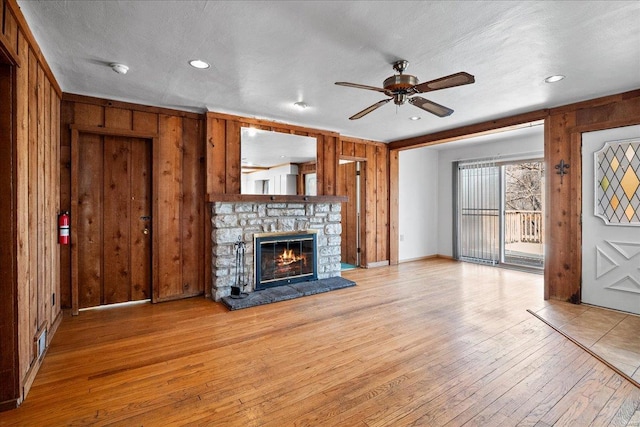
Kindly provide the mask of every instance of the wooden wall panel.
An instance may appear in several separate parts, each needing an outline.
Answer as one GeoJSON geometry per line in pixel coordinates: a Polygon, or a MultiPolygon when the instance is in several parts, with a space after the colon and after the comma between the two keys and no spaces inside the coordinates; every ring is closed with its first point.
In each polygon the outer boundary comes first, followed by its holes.
{"type": "Polygon", "coordinates": [[[207,156],[206,162],[207,194],[225,194],[226,190],[226,161],[227,163],[226,148],[227,144],[226,137],[226,120],[215,118],[207,118],[207,142],[206,146],[207,156]]]}
{"type": "Polygon", "coordinates": [[[380,145],[376,145],[376,157],[375,159],[376,173],[376,257],[375,262],[388,262],[389,258],[388,245],[389,228],[388,219],[389,194],[388,191],[388,148],[380,145]]]}
{"type": "Polygon", "coordinates": [[[51,174],[53,157],[52,158],[51,129],[51,85],[43,70],[40,66],[38,71],[39,85],[43,91],[42,109],[39,115],[43,117],[42,135],[41,139],[43,147],[42,152],[43,156],[40,161],[42,163],[43,185],[39,190],[44,197],[44,207],[43,216],[38,221],[42,223],[43,231],[42,237],[43,251],[43,263],[44,277],[40,287],[39,297],[41,301],[42,315],[38,320],[41,328],[45,328],[51,315],[50,305],[53,295],[53,261],[55,256],[53,244],[56,243],[53,238],[55,232],[52,226],[55,220],[53,209],[53,196],[57,196],[57,192],[51,191],[52,178],[51,174]]]}
{"type": "Polygon", "coordinates": [[[239,194],[241,185],[240,178],[240,162],[239,160],[241,155],[240,136],[240,123],[236,121],[227,121],[226,126],[226,136],[227,140],[225,157],[226,155],[225,192],[227,194],[239,194]]]}
{"type": "Polygon", "coordinates": [[[324,143],[323,141],[324,152],[322,161],[323,177],[322,175],[323,191],[323,195],[336,195],[337,185],[338,148],[338,138],[334,136],[324,136],[324,143]]]}
{"type": "Polygon", "coordinates": [[[355,156],[355,143],[352,141],[346,140],[342,140],[341,143],[341,154],[342,156],[353,157],[355,156]]]}
{"type": "Polygon", "coordinates": [[[154,214],[154,241],[157,245],[157,279],[156,297],[159,301],[174,298],[182,294],[181,215],[182,152],[182,121],[180,117],[164,115],[159,115],[159,130],[158,147],[154,147],[154,167],[158,169],[155,177],[154,196],[157,201],[157,210],[154,214]]]}
{"type": "MultiPolygon", "coordinates": [[[[60,185],[60,193],[59,202],[61,211],[70,211],[71,201],[71,134],[68,129],[68,123],[74,123],[74,110],[73,106],[69,106],[68,102],[62,101],[60,109],[60,116],[58,130],[60,137],[60,169],[59,173],[60,185]]],[[[71,262],[71,245],[60,246],[60,290],[59,303],[61,307],[66,308],[71,307],[71,272],[69,267],[71,262]]]]}
{"type": "MultiPolygon", "coordinates": [[[[28,187],[29,223],[29,257],[28,262],[31,273],[30,275],[31,281],[27,284],[28,306],[24,308],[23,314],[28,310],[29,329],[25,331],[23,339],[27,340],[30,347],[38,329],[38,285],[40,276],[38,254],[38,208],[39,204],[38,183],[38,104],[36,94],[36,89],[38,82],[38,64],[35,54],[29,49],[28,62],[28,93],[32,96],[24,97],[28,103],[28,115],[29,131],[28,135],[29,179],[28,187]]],[[[29,367],[35,356],[32,351],[30,357],[23,355],[25,363],[29,358],[29,367]]]]}
{"type": "Polygon", "coordinates": [[[45,281],[47,273],[45,266],[45,246],[44,242],[46,238],[45,233],[46,199],[45,190],[45,160],[46,142],[45,135],[44,88],[44,72],[42,68],[38,66],[36,71],[37,77],[36,91],[37,111],[37,115],[40,119],[37,122],[37,187],[38,200],[37,211],[38,261],[38,273],[36,294],[37,314],[36,322],[38,330],[43,326],[43,321],[45,317],[45,303],[44,299],[45,281]]]}
{"type": "Polygon", "coordinates": [[[158,115],[154,113],[134,110],[132,113],[132,130],[140,132],[147,132],[150,134],[158,134],[158,115]]]}
{"type": "MultiPolygon", "coordinates": [[[[59,292],[58,248],[56,230],[59,187],[58,169],[59,155],[59,136],[57,123],[59,116],[60,90],[42,56],[35,40],[26,25],[17,3],[13,0],[2,0],[0,4],[0,63],[14,64],[10,69],[11,81],[2,80],[10,86],[2,88],[2,94],[13,98],[9,101],[1,101],[14,129],[4,131],[2,137],[7,138],[2,146],[14,153],[6,156],[13,164],[2,171],[10,173],[1,181],[8,185],[3,198],[12,205],[0,210],[14,234],[5,240],[15,239],[15,245],[6,244],[13,249],[11,262],[14,267],[7,269],[3,266],[4,279],[13,292],[3,292],[3,299],[17,311],[0,310],[0,324],[7,318],[17,321],[14,331],[17,357],[12,376],[19,379],[11,391],[11,399],[0,398],[0,410],[19,403],[27,393],[41,362],[37,357],[34,341],[40,333],[47,332],[46,346],[50,342],[61,317],[59,306],[56,302],[59,292]]],[[[3,356],[8,354],[3,341],[3,356]]],[[[3,389],[8,384],[1,380],[3,389]]]]}
{"type": "Polygon", "coordinates": [[[5,9],[3,25],[3,33],[9,45],[10,49],[14,52],[18,52],[18,25],[15,17],[12,11],[9,7],[2,7],[5,9]]]}
{"type": "MultiPolygon", "coordinates": [[[[51,119],[52,123],[51,127],[52,171],[51,186],[49,190],[52,201],[52,232],[51,237],[54,250],[53,255],[53,261],[51,270],[52,290],[50,317],[50,324],[54,324],[57,318],[61,315],[60,294],[61,290],[60,277],[60,256],[61,248],[58,244],[58,232],[57,217],[60,212],[60,201],[58,196],[60,184],[61,157],[60,152],[60,129],[59,125],[60,121],[60,107],[61,103],[56,91],[52,84],[51,91],[51,119]]],[[[48,337],[49,343],[52,339],[53,335],[48,337]]]]}
{"type": "MultiPolygon", "coordinates": [[[[31,213],[29,199],[29,184],[30,180],[29,165],[29,102],[21,102],[17,104],[16,137],[16,176],[17,186],[16,193],[21,196],[16,198],[17,224],[17,258],[24,261],[17,264],[17,279],[18,285],[17,289],[18,307],[29,307],[30,286],[32,279],[32,265],[30,261],[31,249],[31,213]]],[[[29,310],[18,310],[19,353],[24,361],[19,367],[19,378],[24,378],[34,359],[33,348],[31,343],[29,310]]],[[[16,73],[16,93],[28,93],[29,87],[29,72],[24,72],[16,73]]],[[[20,31],[18,43],[20,63],[28,67],[29,55],[29,47],[20,31]]]]}
{"type": "Polygon", "coordinates": [[[204,292],[204,273],[206,254],[204,250],[204,242],[202,230],[205,218],[204,185],[204,153],[203,144],[199,143],[204,137],[200,121],[193,119],[183,119],[183,148],[182,167],[183,171],[182,226],[182,254],[183,258],[182,265],[183,269],[182,290],[185,294],[196,294],[204,292]]]}
{"type": "Polygon", "coordinates": [[[367,144],[363,142],[358,142],[354,144],[354,149],[353,156],[357,158],[366,158],[366,150],[367,144]]]}
{"type": "Polygon", "coordinates": [[[367,190],[367,195],[364,207],[364,214],[366,219],[365,240],[366,265],[372,263],[377,256],[376,238],[378,225],[377,208],[377,200],[379,200],[377,183],[376,150],[375,145],[367,145],[366,149],[367,159],[365,171],[365,183],[367,190]]]}
{"type": "Polygon", "coordinates": [[[127,129],[129,130],[133,128],[132,115],[132,111],[127,109],[112,107],[105,107],[104,112],[104,125],[106,128],[123,129],[127,129]]]}

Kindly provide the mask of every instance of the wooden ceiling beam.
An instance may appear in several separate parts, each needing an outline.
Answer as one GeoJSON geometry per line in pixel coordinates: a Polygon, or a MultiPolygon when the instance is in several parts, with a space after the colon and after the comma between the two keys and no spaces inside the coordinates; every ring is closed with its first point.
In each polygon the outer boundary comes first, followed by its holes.
{"type": "Polygon", "coordinates": [[[496,133],[530,126],[533,123],[539,122],[547,117],[549,113],[548,108],[531,112],[461,127],[453,129],[401,140],[394,141],[388,144],[389,150],[402,150],[434,145],[496,133]]]}

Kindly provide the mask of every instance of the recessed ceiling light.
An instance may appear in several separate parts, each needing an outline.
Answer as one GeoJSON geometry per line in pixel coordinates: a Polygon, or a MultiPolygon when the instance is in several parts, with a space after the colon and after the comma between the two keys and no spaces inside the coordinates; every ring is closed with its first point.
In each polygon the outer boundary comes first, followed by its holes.
{"type": "Polygon", "coordinates": [[[552,83],[560,81],[564,79],[566,77],[563,75],[554,75],[547,77],[545,80],[546,83],[552,83]]]}
{"type": "Polygon", "coordinates": [[[309,105],[304,102],[300,101],[299,102],[295,102],[293,105],[299,109],[302,110],[306,109],[308,106],[309,105]]]}
{"type": "Polygon", "coordinates": [[[210,64],[206,62],[199,59],[193,59],[195,60],[190,60],[189,63],[192,67],[199,69],[206,69],[210,67],[210,64]]]}
{"type": "Polygon", "coordinates": [[[421,119],[421,117],[417,116],[413,116],[408,118],[410,119],[408,120],[416,121],[421,119]]]}

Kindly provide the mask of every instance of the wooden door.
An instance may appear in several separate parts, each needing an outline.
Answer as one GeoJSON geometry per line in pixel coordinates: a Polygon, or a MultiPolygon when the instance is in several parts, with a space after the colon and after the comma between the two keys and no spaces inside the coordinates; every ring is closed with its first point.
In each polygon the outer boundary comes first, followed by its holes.
{"type": "Polygon", "coordinates": [[[341,215],[342,232],[341,241],[341,262],[359,267],[360,262],[359,255],[361,239],[360,232],[360,213],[359,202],[362,200],[358,193],[361,186],[358,183],[360,171],[358,169],[359,162],[355,161],[340,164],[338,172],[339,194],[348,196],[348,201],[343,203],[341,215]]]}
{"type": "Polygon", "coordinates": [[[640,314],[640,125],[586,133],[582,136],[582,247],[582,302],[604,307],[640,314]]]}
{"type": "Polygon", "coordinates": [[[78,138],[77,159],[73,159],[73,167],[77,168],[74,174],[76,192],[72,192],[72,206],[77,206],[76,212],[71,212],[76,229],[74,235],[76,241],[72,243],[73,258],[77,260],[77,266],[73,269],[77,276],[78,307],[83,308],[116,303],[150,299],[152,278],[151,271],[152,252],[151,223],[151,141],[147,139],[119,136],[111,136],[81,133],[78,138]]]}

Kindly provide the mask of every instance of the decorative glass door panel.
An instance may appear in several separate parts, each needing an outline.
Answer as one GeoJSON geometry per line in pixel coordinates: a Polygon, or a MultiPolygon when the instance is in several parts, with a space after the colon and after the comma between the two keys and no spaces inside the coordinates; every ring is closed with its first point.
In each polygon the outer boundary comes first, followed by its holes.
{"type": "Polygon", "coordinates": [[[582,302],[624,311],[640,314],[640,126],[625,127],[583,134],[582,173],[583,177],[582,268],[582,302]]]}

